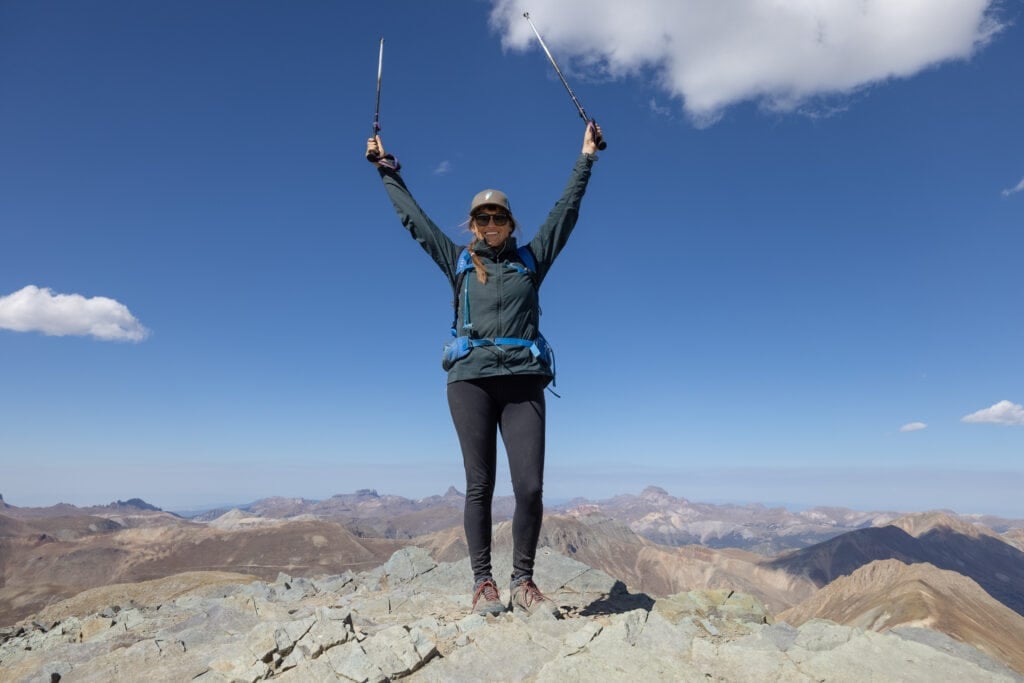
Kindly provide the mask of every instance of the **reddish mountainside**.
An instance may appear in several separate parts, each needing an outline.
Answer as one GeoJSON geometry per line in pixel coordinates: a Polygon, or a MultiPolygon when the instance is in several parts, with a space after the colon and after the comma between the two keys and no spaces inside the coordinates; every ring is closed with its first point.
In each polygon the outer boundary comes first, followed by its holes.
{"type": "MultiPolygon", "coordinates": [[[[812,594],[816,587],[807,577],[791,575],[785,571],[764,567],[764,556],[736,549],[713,549],[695,545],[672,547],[658,545],[640,537],[624,524],[600,515],[550,515],[545,517],[540,543],[578,561],[601,570],[625,583],[630,590],[657,596],[667,596],[683,591],[723,588],[756,595],[770,611],[776,612],[795,604],[812,594]]],[[[511,547],[511,523],[498,524],[494,539],[495,547],[511,547]]]]}
{"type": "Polygon", "coordinates": [[[855,627],[883,631],[902,626],[918,626],[940,631],[956,639],[973,645],[1024,674],[1024,617],[995,600],[974,581],[956,572],[939,569],[928,563],[907,564],[891,559],[872,562],[830,583],[801,604],[778,615],[778,619],[797,626],[811,619],[820,618],[855,627]]]}
{"type": "Polygon", "coordinates": [[[280,522],[259,528],[225,531],[177,519],[161,527],[123,528],[106,519],[87,517],[54,517],[25,520],[13,520],[0,516],[0,625],[11,623],[50,602],[76,594],[85,589],[114,583],[147,580],[193,570],[240,572],[272,580],[282,571],[296,575],[328,574],[376,567],[406,543],[382,539],[360,539],[337,523],[320,521],[280,522]]]}
{"type": "Polygon", "coordinates": [[[895,525],[854,531],[811,547],[785,554],[767,563],[769,567],[808,577],[821,587],[875,560],[896,559],[908,564],[923,562],[965,575],[976,582],[994,598],[1019,614],[1024,614],[1024,552],[1005,542],[996,534],[941,514],[925,513],[907,517],[894,523],[913,530],[917,537],[895,525]]]}

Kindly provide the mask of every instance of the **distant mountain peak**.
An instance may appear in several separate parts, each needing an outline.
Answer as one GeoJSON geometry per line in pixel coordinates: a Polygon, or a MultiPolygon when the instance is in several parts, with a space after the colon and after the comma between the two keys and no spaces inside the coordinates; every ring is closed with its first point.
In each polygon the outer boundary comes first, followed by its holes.
{"type": "Polygon", "coordinates": [[[120,500],[113,502],[105,507],[115,509],[126,508],[131,508],[151,511],[162,512],[161,508],[154,506],[139,498],[133,498],[126,501],[120,500]]]}
{"type": "Polygon", "coordinates": [[[648,499],[654,499],[671,498],[670,494],[664,489],[657,486],[651,485],[644,488],[640,495],[641,498],[648,499]]]}
{"type": "Polygon", "coordinates": [[[456,497],[460,498],[464,497],[463,493],[458,490],[453,486],[450,486],[445,493],[443,497],[456,497]]]}
{"type": "Polygon", "coordinates": [[[899,528],[915,538],[919,538],[925,534],[936,529],[945,529],[976,538],[983,535],[991,536],[996,535],[974,524],[959,519],[944,510],[907,514],[887,523],[899,528]]]}

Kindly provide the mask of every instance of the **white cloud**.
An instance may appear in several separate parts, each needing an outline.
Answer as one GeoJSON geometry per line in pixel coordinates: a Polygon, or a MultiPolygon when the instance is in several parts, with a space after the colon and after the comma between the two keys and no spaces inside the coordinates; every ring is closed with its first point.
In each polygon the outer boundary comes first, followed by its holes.
{"type": "MultiPolygon", "coordinates": [[[[669,95],[682,98],[684,109],[696,123],[712,123],[727,106],[751,99],[770,109],[792,111],[817,97],[853,93],[873,83],[908,77],[942,62],[969,58],[1002,28],[996,15],[997,0],[806,0],[783,2],[776,0],[632,0],[531,0],[530,16],[564,72],[580,77],[653,76],[658,86],[669,95]]],[[[518,0],[495,0],[490,22],[502,35],[503,46],[516,50],[540,49],[518,0]]]]}
{"type": "Polygon", "coordinates": [[[962,422],[979,423],[988,423],[1008,425],[1024,425],[1024,406],[1012,403],[1007,400],[1002,400],[988,408],[977,411],[962,418],[962,422]]]}
{"type": "Polygon", "coordinates": [[[29,285],[9,295],[0,297],[0,328],[20,332],[40,332],[49,336],[89,335],[102,340],[125,341],[141,341],[150,333],[130,312],[126,306],[113,299],[102,297],[86,298],[78,294],[55,294],[49,289],[29,285]]]}
{"type": "Polygon", "coordinates": [[[902,426],[900,429],[900,432],[910,432],[923,430],[927,428],[927,424],[922,422],[912,422],[902,426]]]}
{"type": "Polygon", "coordinates": [[[1024,179],[1022,179],[1015,187],[1002,190],[1002,196],[1006,197],[1019,192],[1024,191],[1024,179]]]}
{"type": "Polygon", "coordinates": [[[451,168],[450,162],[444,159],[434,170],[432,175],[444,175],[450,172],[451,168]]]}
{"type": "Polygon", "coordinates": [[[671,110],[669,107],[659,104],[655,98],[651,97],[649,101],[649,107],[652,113],[662,116],[671,116],[671,110]]]}

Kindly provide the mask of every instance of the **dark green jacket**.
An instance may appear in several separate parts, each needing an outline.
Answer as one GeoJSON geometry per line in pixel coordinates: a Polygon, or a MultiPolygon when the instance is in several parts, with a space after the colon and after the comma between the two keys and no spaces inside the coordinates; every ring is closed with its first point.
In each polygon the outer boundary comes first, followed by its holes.
{"type": "MultiPolygon", "coordinates": [[[[483,339],[510,337],[532,340],[538,336],[540,312],[538,290],[557,256],[565,245],[577,221],[580,205],[588,183],[595,155],[581,154],[575,164],[564,192],[529,245],[535,259],[536,273],[532,276],[519,272],[508,266],[508,262],[520,264],[515,237],[511,238],[499,249],[489,247],[482,241],[475,241],[472,248],[481,258],[487,271],[487,283],[481,284],[472,270],[466,273],[458,296],[457,333],[463,335],[467,288],[472,337],[483,339]]],[[[434,260],[454,287],[458,258],[465,246],[453,242],[426,214],[414,199],[398,173],[381,167],[380,172],[387,192],[404,226],[434,260]]],[[[481,346],[473,349],[448,371],[448,382],[504,375],[538,375],[552,377],[552,370],[528,348],[520,346],[481,346]]]]}

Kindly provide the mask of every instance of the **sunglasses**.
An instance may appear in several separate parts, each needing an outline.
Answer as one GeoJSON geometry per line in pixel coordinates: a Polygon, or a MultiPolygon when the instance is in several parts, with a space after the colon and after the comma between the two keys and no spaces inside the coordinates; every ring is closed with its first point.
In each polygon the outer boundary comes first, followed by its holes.
{"type": "Polygon", "coordinates": [[[499,227],[504,226],[509,222],[510,216],[507,214],[477,214],[472,217],[475,223],[480,227],[487,227],[493,218],[494,225],[499,227]]]}

